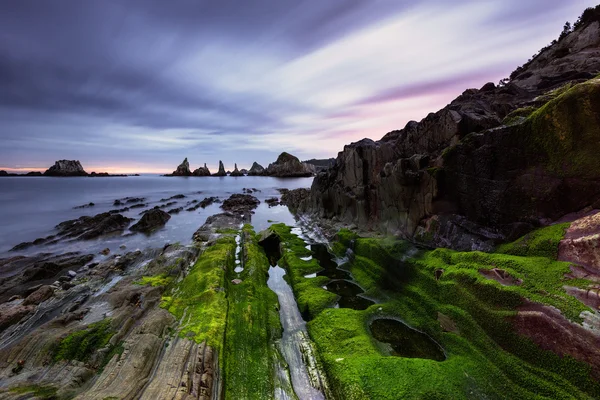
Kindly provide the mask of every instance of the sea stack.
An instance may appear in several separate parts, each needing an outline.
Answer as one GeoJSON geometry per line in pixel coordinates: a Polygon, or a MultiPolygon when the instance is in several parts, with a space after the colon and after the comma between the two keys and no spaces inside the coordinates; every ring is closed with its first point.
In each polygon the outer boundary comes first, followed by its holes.
{"type": "Polygon", "coordinates": [[[189,168],[189,163],[187,157],[183,160],[183,161],[172,174],[172,176],[191,176],[192,174],[189,168]]]}
{"type": "Polygon", "coordinates": [[[211,174],[205,162],[204,165],[204,166],[197,169],[193,171],[193,175],[196,176],[210,176],[211,174]]]}
{"type": "Polygon", "coordinates": [[[237,164],[236,162],[235,167],[233,172],[231,172],[230,176],[244,176],[244,174],[238,170],[237,164]]]}
{"type": "Polygon", "coordinates": [[[56,176],[60,177],[77,176],[88,176],[88,175],[78,160],[60,160],[56,161],[54,165],[44,172],[44,176],[56,176]]]}
{"type": "Polygon", "coordinates": [[[212,176],[225,176],[227,175],[225,171],[224,166],[221,160],[219,162],[219,169],[217,173],[212,176]]]}
{"type": "Polygon", "coordinates": [[[259,176],[264,174],[264,167],[263,167],[259,164],[256,162],[254,162],[248,172],[248,176],[259,176]]]}
{"type": "Polygon", "coordinates": [[[314,175],[315,171],[314,166],[312,165],[300,162],[298,158],[286,152],[280,154],[275,163],[270,164],[264,172],[264,175],[278,177],[309,177],[314,175]]]}

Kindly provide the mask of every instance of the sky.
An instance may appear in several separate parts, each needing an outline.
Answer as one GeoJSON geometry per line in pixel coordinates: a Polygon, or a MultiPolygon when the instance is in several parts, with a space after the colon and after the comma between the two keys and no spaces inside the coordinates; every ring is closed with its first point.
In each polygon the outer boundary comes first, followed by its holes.
{"type": "Polygon", "coordinates": [[[367,137],[376,140],[389,131],[403,128],[409,120],[419,120],[445,106],[465,89],[499,81],[558,36],[566,20],[574,22],[586,7],[597,5],[597,0],[251,0],[87,0],[3,0],[0,23],[0,169],[15,171],[44,170],[59,159],[79,159],[87,171],[170,173],[187,156],[192,170],[206,163],[213,170],[222,159],[227,169],[249,168],[254,160],[265,166],[285,150],[303,159],[335,157],[345,144],[367,137]]]}

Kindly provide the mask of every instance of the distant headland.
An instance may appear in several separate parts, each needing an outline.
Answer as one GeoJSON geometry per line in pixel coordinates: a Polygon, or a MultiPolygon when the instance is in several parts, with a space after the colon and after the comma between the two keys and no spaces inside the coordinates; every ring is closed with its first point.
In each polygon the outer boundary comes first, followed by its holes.
{"type": "Polygon", "coordinates": [[[43,173],[39,172],[31,172],[24,174],[19,174],[9,173],[4,170],[0,170],[0,177],[16,177],[14,176],[23,177],[39,177],[43,176],[56,177],[115,177],[140,176],[137,174],[130,175],[120,174],[110,174],[106,172],[102,172],[98,173],[94,172],[88,173],[84,170],[79,160],[59,160],[43,173]]]}

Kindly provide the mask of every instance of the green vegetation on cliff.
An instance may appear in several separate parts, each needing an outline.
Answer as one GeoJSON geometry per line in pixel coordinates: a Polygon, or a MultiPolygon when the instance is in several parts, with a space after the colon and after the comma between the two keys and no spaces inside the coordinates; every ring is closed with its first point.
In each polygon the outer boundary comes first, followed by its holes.
{"type": "MultiPolygon", "coordinates": [[[[570,265],[556,261],[556,247],[565,230],[566,225],[557,225],[533,233],[499,249],[502,253],[459,252],[443,249],[425,252],[412,249],[408,243],[387,239],[357,238],[349,232],[340,232],[340,243],[332,245],[338,255],[344,254],[346,246],[353,245],[353,254],[350,270],[356,281],[380,302],[363,311],[339,308],[328,308],[319,295],[299,301],[299,306],[315,303],[321,306],[310,311],[309,332],[316,345],[337,399],[398,399],[516,398],[525,399],[549,398],[556,399],[588,398],[600,396],[600,385],[590,377],[591,367],[572,358],[541,349],[530,340],[517,334],[512,322],[524,298],[556,307],[572,320],[577,320],[581,311],[589,308],[566,294],[562,286],[570,265]],[[370,335],[370,322],[379,318],[399,319],[429,336],[443,347],[447,357],[445,361],[390,356],[385,347],[370,335]],[[501,270],[512,286],[506,286],[483,274],[494,269],[501,270]]],[[[276,226],[286,252],[288,273],[300,275],[310,263],[300,264],[297,260],[307,254],[300,240],[282,226],[276,226]]],[[[296,277],[289,279],[299,299],[311,295],[303,286],[304,282],[296,277]]],[[[569,281],[570,285],[585,285],[584,281],[569,281]]]]}
{"type": "Polygon", "coordinates": [[[528,137],[531,150],[535,152],[544,151],[548,159],[547,168],[559,176],[566,177],[585,178],[598,177],[600,169],[600,118],[600,78],[595,78],[558,92],[556,96],[530,115],[527,120],[522,126],[523,131],[528,137]]]}

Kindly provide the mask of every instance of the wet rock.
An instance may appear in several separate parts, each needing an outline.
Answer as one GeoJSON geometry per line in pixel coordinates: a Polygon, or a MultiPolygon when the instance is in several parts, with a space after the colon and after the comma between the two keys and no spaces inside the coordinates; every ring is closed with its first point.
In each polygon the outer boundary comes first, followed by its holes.
{"type": "MultiPolygon", "coordinates": [[[[164,198],[159,201],[162,202],[168,202],[172,200],[177,200],[182,199],[187,197],[183,194],[178,194],[173,196],[172,196],[168,198],[164,198]]],[[[175,204],[173,203],[175,202],[171,203],[169,204],[175,204]]]]}
{"type": "Polygon", "coordinates": [[[230,176],[244,176],[244,174],[239,171],[237,165],[238,164],[234,164],[234,171],[230,173],[230,176]]]}
{"type": "Polygon", "coordinates": [[[154,231],[164,226],[171,217],[169,214],[159,209],[152,209],[143,215],[143,217],[135,224],[129,229],[133,231],[149,233],[154,231]]]}
{"type": "Polygon", "coordinates": [[[266,198],[265,203],[266,203],[271,207],[278,205],[279,205],[279,199],[275,197],[272,197],[267,199],[266,198]]]}
{"type": "Polygon", "coordinates": [[[256,162],[254,162],[251,167],[247,174],[250,176],[259,176],[263,175],[265,171],[263,166],[262,166],[256,162]]]}
{"type": "Polygon", "coordinates": [[[105,256],[110,254],[110,249],[108,248],[103,249],[100,253],[100,254],[105,255],[105,256]]]}
{"type": "Polygon", "coordinates": [[[35,305],[14,305],[2,304],[0,307],[0,332],[1,332],[10,326],[16,324],[25,317],[32,313],[35,309],[35,305]]]}
{"type": "Polygon", "coordinates": [[[56,163],[43,173],[46,176],[56,176],[60,177],[73,176],[86,176],[88,175],[83,168],[81,164],[78,160],[61,160],[54,162],[56,163]]]}
{"type": "Polygon", "coordinates": [[[227,174],[224,168],[224,166],[221,160],[219,162],[219,167],[218,172],[213,175],[214,176],[226,176],[227,174]]]}
{"type": "Polygon", "coordinates": [[[58,235],[59,239],[65,237],[85,240],[94,239],[101,236],[111,234],[122,232],[129,225],[132,220],[120,214],[113,214],[106,212],[107,213],[98,214],[92,217],[87,216],[81,217],[75,220],[71,220],[60,223],[56,227],[59,231],[58,235]]]}
{"type": "Polygon", "coordinates": [[[279,155],[277,160],[266,168],[263,175],[278,177],[309,177],[314,175],[315,169],[313,165],[300,162],[298,158],[288,153],[284,152],[279,155]]]}
{"type": "Polygon", "coordinates": [[[565,234],[564,238],[559,244],[558,260],[562,261],[566,261],[575,263],[585,268],[596,276],[600,276],[600,211],[592,211],[589,215],[582,217],[571,223],[565,234]]]}
{"type": "Polygon", "coordinates": [[[32,305],[37,305],[48,299],[54,295],[54,289],[48,285],[44,285],[28,296],[23,302],[23,306],[32,305]]]}
{"type": "Polygon", "coordinates": [[[95,203],[91,202],[90,203],[79,206],[74,207],[74,209],[81,209],[93,207],[95,206],[95,203]]]}
{"type": "Polygon", "coordinates": [[[185,209],[182,207],[176,207],[178,208],[174,208],[167,211],[167,213],[171,215],[174,214],[178,214],[185,209]]]}
{"type": "Polygon", "coordinates": [[[222,204],[221,208],[226,211],[241,213],[245,213],[249,212],[257,207],[261,202],[255,197],[250,195],[244,194],[233,194],[227,199],[222,204]]]}
{"type": "Polygon", "coordinates": [[[209,216],[202,226],[193,234],[193,240],[197,242],[208,242],[220,236],[218,232],[220,230],[235,229],[235,230],[239,229],[244,222],[244,219],[241,215],[229,212],[209,216]]]}
{"type": "Polygon", "coordinates": [[[196,169],[196,170],[193,171],[193,175],[196,176],[211,176],[210,170],[208,168],[205,162],[204,165],[205,166],[196,169]]]}
{"type": "Polygon", "coordinates": [[[289,190],[282,194],[281,199],[281,204],[288,206],[288,207],[292,213],[295,213],[302,201],[306,200],[310,195],[310,189],[300,188],[299,189],[289,190]]]}

